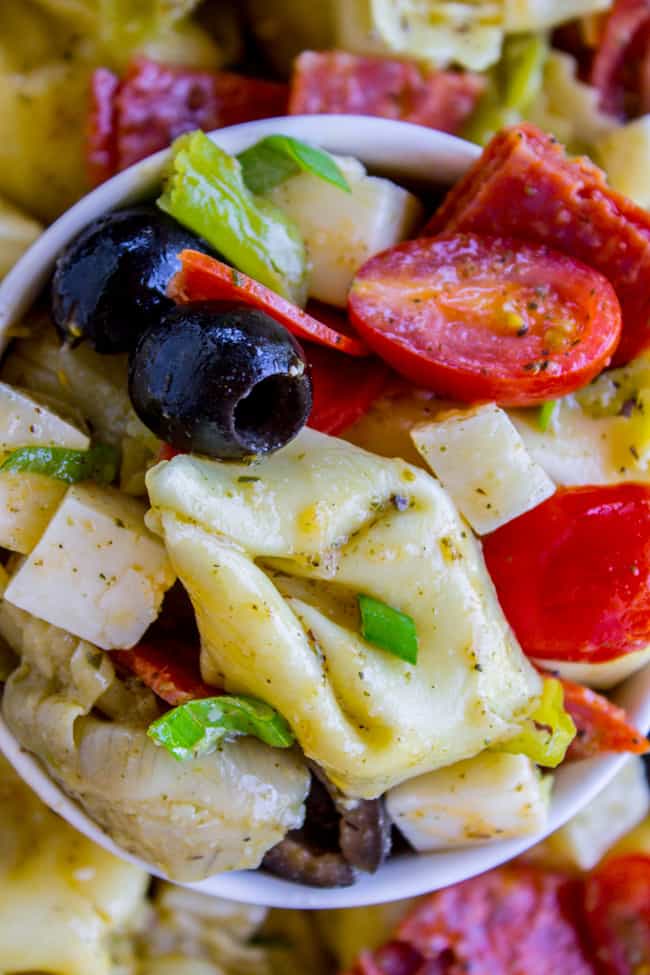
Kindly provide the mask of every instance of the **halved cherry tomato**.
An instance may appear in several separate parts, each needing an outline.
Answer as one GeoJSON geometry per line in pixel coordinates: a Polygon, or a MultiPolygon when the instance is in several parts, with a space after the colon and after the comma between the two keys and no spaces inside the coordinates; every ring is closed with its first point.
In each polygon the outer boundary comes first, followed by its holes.
{"type": "Polygon", "coordinates": [[[582,685],[560,678],[564,691],[564,705],[576,725],[577,733],[567,752],[567,758],[577,760],[609,752],[643,754],[650,750],[650,743],[629,720],[625,711],[600,694],[582,685]]]}
{"type": "Polygon", "coordinates": [[[425,959],[439,961],[441,973],[474,972],[478,975],[574,975],[594,975],[594,970],[585,952],[579,928],[579,882],[560,872],[544,871],[518,864],[511,864],[427,896],[398,927],[396,937],[417,950],[425,959]]]}
{"type": "Polygon", "coordinates": [[[505,405],[529,405],[570,392],[586,384],[608,364],[621,334],[620,306],[612,287],[602,275],[578,261],[537,244],[472,234],[456,234],[433,238],[423,238],[403,243],[370,259],[358,272],[349,295],[350,320],[371,348],[399,372],[421,386],[462,401],[493,400],[505,405]]]}
{"type": "Polygon", "coordinates": [[[588,926],[600,975],[645,975],[650,969],[650,855],[633,854],[606,861],[585,879],[584,902],[588,926]]]}
{"type": "Polygon", "coordinates": [[[626,484],[561,489],[536,508],[505,524],[483,540],[485,558],[504,611],[527,655],[536,658],[592,662],[608,660],[645,647],[650,643],[650,485],[626,484]]]}
{"type": "Polygon", "coordinates": [[[323,345],[354,356],[365,356],[369,354],[367,347],[360,339],[340,334],[314,318],[292,303],[244,274],[214,258],[191,250],[185,250],[180,253],[181,269],[170,282],[169,292],[171,297],[181,303],[209,300],[237,301],[262,310],[286,327],[296,337],[323,345]]]}
{"type": "Polygon", "coordinates": [[[309,364],[312,387],[312,409],[308,422],[309,427],[331,435],[337,434],[354,423],[364,415],[374,401],[385,389],[390,373],[384,363],[374,358],[360,359],[341,355],[339,352],[309,343],[303,347],[309,364]]]}
{"type": "Polygon", "coordinates": [[[111,657],[117,665],[133,674],[154,691],[157,696],[172,706],[176,706],[198,698],[203,698],[216,696],[224,692],[206,684],[202,680],[199,667],[199,647],[191,648],[180,641],[170,639],[156,643],[142,643],[129,650],[119,650],[111,652],[111,657]]]}

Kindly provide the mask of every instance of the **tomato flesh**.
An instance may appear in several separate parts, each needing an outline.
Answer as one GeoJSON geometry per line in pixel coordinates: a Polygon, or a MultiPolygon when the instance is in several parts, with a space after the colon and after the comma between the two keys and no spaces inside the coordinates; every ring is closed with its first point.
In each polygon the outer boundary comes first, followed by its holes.
{"type": "Polygon", "coordinates": [[[621,335],[620,306],[611,285],[601,274],[572,258],[542,246],[513,239],[469,234],[456,234],[405,242],[370,259],[358,272],[349,295],[350,320],[369,346],[396,370],[419,385],[461,401],[493,400],[508,406],[532,405],[583,387],[608,364],[621,335]]]}
{"type": "Polygon", "coordinates": [[[280,323],[298,338],[314,342],[354,356],[368,356],[368,350],[364,343],[357,338],[339,333],[263,285],[219,260],[191,250],[185,250],[180,253],[181,269],[170,282],[169,295],[181,304],[209,300],[237,301],[263,311],[280,323]]]}
{"type": "Polygon", "coordinates": [[[598,972],[602,975],[642,975],[650,969],[650,855],[632,854],[607,861],[586,878],[584,901],[589,931],[599,965],[598,972]]]}
{"type": "Polygon", "coordinates": [[[535,658],[590,662],[605,661],[646,647],[650,642],[650,487],[638,483],[561,489],[536,508],[507,523],[483,539],[484,555],[503,609],[526,654],[535,658]]]}

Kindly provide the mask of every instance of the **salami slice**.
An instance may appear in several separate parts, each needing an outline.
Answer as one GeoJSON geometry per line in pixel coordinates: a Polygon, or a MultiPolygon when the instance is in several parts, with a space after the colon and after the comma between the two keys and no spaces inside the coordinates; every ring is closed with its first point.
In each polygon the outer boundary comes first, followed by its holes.
{"type": "Polygon", "coordinates": [[[116,98],[119,87],[119,78],[112,72],[102,67],[93,72],[90,88],[90,111],[88,120],[86,160],[90,185],[96,186],[112,176],[117,170],[117,150],[116,137],[117,133],[116,98]]]}
{"type": "Polygon", "coordinates": [[[199,647],[189,646],[179,640],[169,640],[158,643],[142,643],[129,650],[119,650],[111,652],[110,657],[119,668],[136,676],[158,696],[168,704],[175,706],[197,699],[216,696],[223,692],[204,683],[201,677],[199,666],[199,647]]]}
{"type": "Polygon", "coordinates": [[[650,744],[646,739],[630,721],[624,710],[614,704],[604,696],[582,685],[561,678],[564,691],[564,705],[576,725],[577,733],[567,752],[567,759],[578,760],[606,753],[621,753],[646,754],[650,749],[650,744]]]}
{"type": "Polygon", "coordinates": [[[609,188],[601,171],[585,158],[570,159],[558,142],[531,124],[523,124],[498,133],[465,176],[452,190],[424,230],[425,235],[456,231],[515,236],[547,245],[580,260],[601,272],[612,284],[620,301],[623,317],[623,334],[613,360],[614,364],[625,363],[650,346],[650,215],[627,198],[609,188]]]}
{"type": "Polygon", "coordinates": [[[93,78],[88,160],[94,182],[99,182],[170,144],[179,134],[196,129],[210,130],[253,120],[286,114],[288,89],[285,84],[261,80],[227,72],[210,72],[165,65],[140,57],[129,67],[122,82],[111,87],[105,69],[98,69],[93,78]]]}
{"type": "Polygon", "coordinates": [[[606,111],[624,116],[626,112],[626,94],[639,95],[643,101],[642,92],[637,90],[643,85],[644,63],[647,58],[647,42],[650,23],[650,0],[616,0],[607,20],[590,72],[590,83],[599,90],[601,107],[606,111]]]}
{"type": "Polygon", "coordinates": [[[594,970],[584,951],[579,930],[579,909],[580,881],[559,872],[543,871],[519,864],[511,864],[433,894],[425,899],[410,913],[397,930],[397,938],[414,948],[426,959],[438,959],[441,972],[475,971],[481,975],[544,975],[566,973],[573,975],[593,975],[594,970]]]}
{"type": "Polygon", "coordinates": [[[292,81],[289,105],[289,114],[351,114],[370,115],[402,120],[456,134],[474,109],[485,85],[484,79],[474,74],[422,68],[413,63],[399,60],[357,56],[340,51],[305,51],[296,59],[292,81]]]}

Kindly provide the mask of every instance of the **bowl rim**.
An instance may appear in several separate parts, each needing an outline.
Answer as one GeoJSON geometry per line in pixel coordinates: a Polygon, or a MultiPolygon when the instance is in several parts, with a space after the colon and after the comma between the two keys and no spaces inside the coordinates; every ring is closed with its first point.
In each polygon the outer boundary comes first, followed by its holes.
{"type": "MultiPolygon", "coordinates": [[[[420,895],[476,875],[518,855],[571,818],[605,786],[627,760],[627,756],[609,755],[566,766],[557,772],[549,819],[544,831],[536,836],[487,843],[480,846],[429,853],[404,854],[388,861],[374,876],[363,875],[352,887],[321,889],[293,883],[260,871],[242,871],[216,875],[189,887],[214,896],[272,907],[310,909],[358,907],[420,895]]],[[[210,137],[225,150],[235,154],[267,134],[286,134],[311,141],[338,154],[356,156],[373,172],[420,182],[450,183],[461,176],[480,154],[479,148],[453,136],[413,124],[371,117],[330,115],[279,117],[224,128],[210,133],[210,137]]],[[[167,148],[120,173],[81,199],[60,217],[35,242],[0,283],[0,353],[7,346],[9,328],[23,316],[46,284],[56,257],[68,241],[96,217],[113,208],[134,203],[155,190],[170,154],[167,148]]],[[[39,761],[18,743],[0,716],[0,749],[16,771],[49,807],[97,844],[159,877],[160,872],[120,847],[54,782],[39,761]]],[[[619,686],[614,696],[644,733],[650,727],[650,664],[619,686]]]]}

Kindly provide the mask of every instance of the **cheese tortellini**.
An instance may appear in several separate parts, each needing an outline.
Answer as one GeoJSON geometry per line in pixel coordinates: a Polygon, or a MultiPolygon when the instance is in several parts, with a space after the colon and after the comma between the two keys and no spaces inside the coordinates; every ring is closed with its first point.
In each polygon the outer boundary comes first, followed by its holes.
{"type": "Polygon", "coordinates": [[[159,713],[153,694],[140,686],[125,685],[116,679],[108,654],[2,601],[0,605],[0,634],[23,659],[6,684],[2,702],[3,716],[14,736],[44,762],[53,778],[121,845],[176,880],[197,881],[220,871],[257,867],[265,853],[291,829],[301,826],[310,776],[296,751],[277,751],[250,737],[227,742],[211,756],[180,763],[146,736],[147,726],[159,713]]]}
{"type": "Polygon", "coordinates": [[[251,466],[180,456],[149,471],[147,483],[152,506],[148,524],[163,535],[172,563],[192,599],[202,639],[201,672],[208,683],[264,699],[288,718],[305,754],[320,765],[333,783],[346,794],[370,799],[408,778],[476,754],[488,745],[511,737],[539,694],[540,680],[522,653],[501,612],[477,543],[442,488],[432,477],[402,461],[379,458],[342,441],[305,429],[291,445],[251,466]],[[412,616],[419,638],[419,659],[415,667],[365,641],[359,633],[357,597],[363,592],[412,616]]]}

